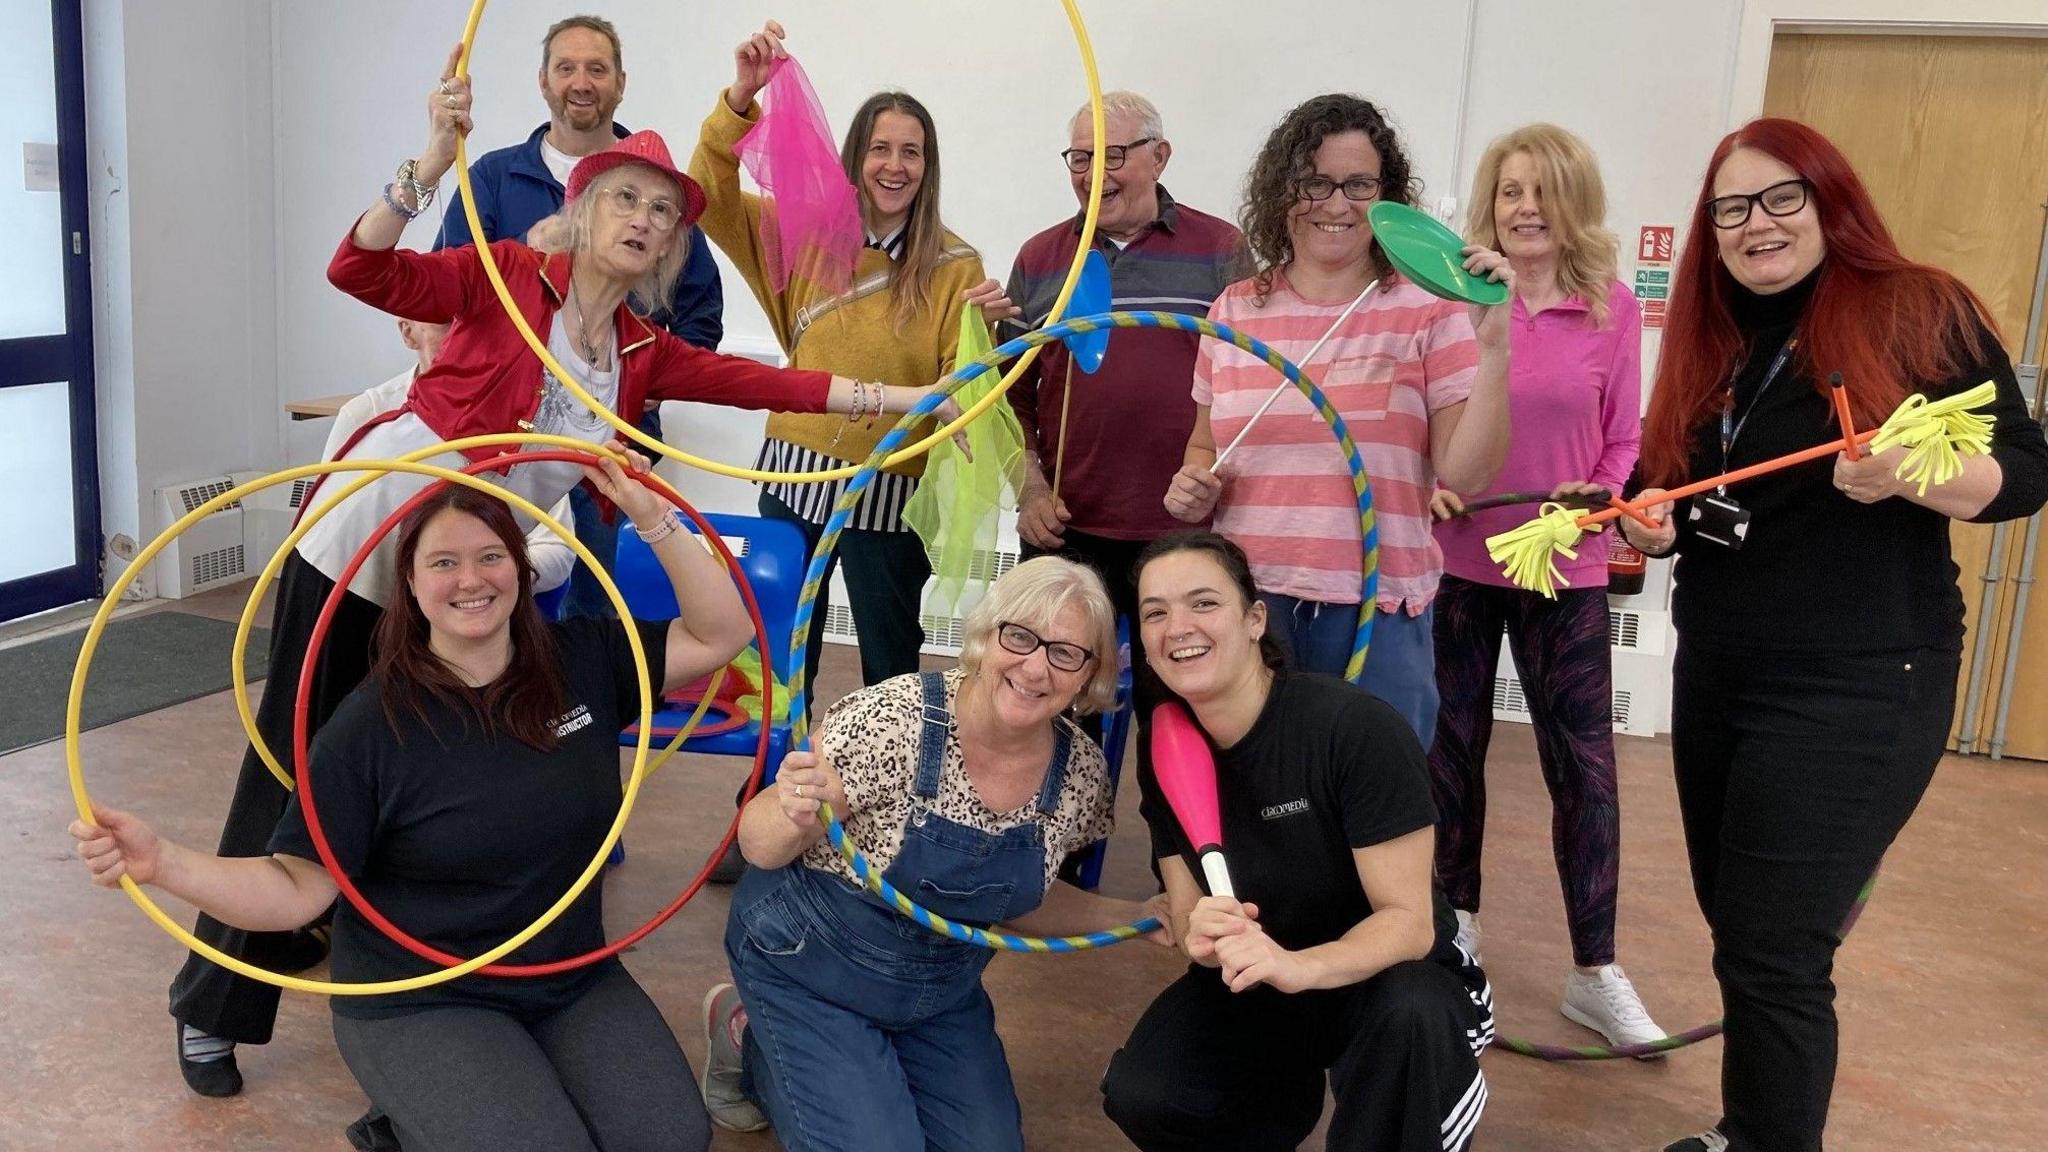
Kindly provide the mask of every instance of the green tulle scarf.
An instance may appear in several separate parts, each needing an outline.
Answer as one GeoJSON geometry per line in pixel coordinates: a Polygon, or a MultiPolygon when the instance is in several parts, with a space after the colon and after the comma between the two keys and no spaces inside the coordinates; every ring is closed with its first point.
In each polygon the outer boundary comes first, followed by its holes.
{"type": "MultiPolygon", "coordinates": [[[[1023,442],[1020,421],[1006,400],[1000,400],[965,428],[969,451],[965,454],[954,439],[943,440],[928,453],[925,473],[901,517],[924,542],[936,581],[932,610],[953,613],[971,581],[985,590],[994,577],[994,557],[1001,511],[1015,508],[1022,478],[1023,442]]],[[[991,340],[979,307],[969,307],[961,319],[955,364],[968,364],[992,350],[991,340]]],[[[1000,380],[999,372],[986,371],[953,394],[963,411],[989,394],[1000,380]]]]}

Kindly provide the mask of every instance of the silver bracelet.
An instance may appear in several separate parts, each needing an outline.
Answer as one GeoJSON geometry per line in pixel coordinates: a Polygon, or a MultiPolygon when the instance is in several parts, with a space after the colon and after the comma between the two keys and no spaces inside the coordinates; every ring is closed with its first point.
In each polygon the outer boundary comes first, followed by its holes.
{"type": "Polygon", "coordinates": [[[432,203],[439,184],[429,185],[416,179],[417,159],[408,159],[399,166],[395,182],[406,189],[411,195],[416,207],[414,215],[423,211],[432,203]]]}

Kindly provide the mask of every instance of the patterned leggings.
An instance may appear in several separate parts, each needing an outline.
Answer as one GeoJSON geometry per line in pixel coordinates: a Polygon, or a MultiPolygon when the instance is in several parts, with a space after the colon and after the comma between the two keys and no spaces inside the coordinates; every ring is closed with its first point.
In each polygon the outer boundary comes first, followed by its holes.
{"type": "Polygon", "coordinates": [[[1436,676],[1442,701],[1429,762],[1439,818],[1435,864],[1448,900],[1456,908],[1477,913],[1480,904],[1482,839],[1485,817],[1484,767],[1493,724],[1492,705],[1499,637],[1505,631],[1534,724],[1542,773],[1553,803],[1552,840],[1565,903],[1575,964],[1588,967],[1612,963],[1619,856],[1619,821],[1612,719],[1609,621],[1604,588],[1561,589],[1555,602],[1530,592],[1462,580],[1446,574],[1435,602],[1436,676]]]}

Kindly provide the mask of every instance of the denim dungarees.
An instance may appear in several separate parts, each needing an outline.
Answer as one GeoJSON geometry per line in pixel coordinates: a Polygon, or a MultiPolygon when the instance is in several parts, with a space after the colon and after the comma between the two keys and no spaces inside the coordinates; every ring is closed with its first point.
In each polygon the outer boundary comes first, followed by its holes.
{"type": "MultiPolygon", "coordinates": [[[[942,937],[905,917],[863,888],[797,860],[777,870],[749,869],[736,888],[724,945],[750,1019],[744,1046],[748,1092],[764,1108],[787,1152],[920,1152],[953,1149],[993,1152],[1022,1148],[1020,1111],[981,975],[992,955],[988,950],[942,937]]],[[[913,799],[899,851],[883,875],[897,889],[946,918],[986,927],[1024,914],[1039,906],[1047,889],[1043,821],[1055,811],[1066,779],[1072,728],[1055,721],[1055,746],[1035,805],[1036,819],[994,834],[951,821],[935,811],[952,722],[942,673],[921,673],[923,713],[913,799]]]]}

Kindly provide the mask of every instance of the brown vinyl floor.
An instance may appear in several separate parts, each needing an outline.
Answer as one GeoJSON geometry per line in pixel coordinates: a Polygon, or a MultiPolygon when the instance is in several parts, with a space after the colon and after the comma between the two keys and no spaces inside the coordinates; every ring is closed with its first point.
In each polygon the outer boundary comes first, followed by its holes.
{"type": "MultiPolygon", "coordinates": [[[[2048,765],[1951,758],[1892,854],[1871,907],[1838,959],[1843,1051],[1829,1140],[1830,1148],[1984,1150],[2029,1146],[2048,1126],[2048,936],[2040,900],[2048,890],[2048,765]]],[[[122,897],[90,886],[63,830],[72,816],[61,742],[0,756],[0,1012],[6,1023],[0,1066],[0,1149],[319,1150],[346,1148],[341,1132],[365,1102],[334,1050],[324,1001],[287,993],[273,1044],[240,1052],[248,1089],[233,1101],[200,1100],[186,1091],[173,1064],[164,990],[182,951],[122,897]]],[[[1101,1113],[1097,1084],[1106,1061],[1151,997],[1181,966],[1167,953],[1138,944],[1080,956],[1000,956],[987,976],[1016,1075],[1032,1149],[1127,1148],[1101,1113]]],[[[1652,1149],[1715,1118],[1719,1051],[1712,1041],[1655,1063],[1547,1065],[1496,1049],[1484,1059],[1493,1094],[1475,1147],[1500,1150],[1652,1149]]],[[[1504,1033],[1556,1043],[1590,1040],[1556,1013],[1568,954],[1548,837],[1549,814],[1527,728],[1503,724],[1494,743],[1485,948],[1504,1033]]],[[[1664,742],[1621,739],[1624,845],[1619,954],[1656,1018],[1673,1031],[1712,1019],[1718,1011],[1703,929],[1688,886],[1664,742]]],[[[82,740],[86,778],[96,799],[146,815],[168,837],[210,846],[228,799],[243,738],[225,692],[92,732],[82,740]]],[[[699,760],[676,764],[649,783],[626,837],[630,859],[609,877],[608,912],[616,930],[638,923],[682,888],[729,817],[741,761],[699,760]]],[[[663,1007],[694,1064],[704,1051],[696,1013],[705,989],[725,977],[719,942],[728,894],[713,887],[628,957],[628,965],[663,1007]]],[[[1133,787],[1125,786],[1104,890],[1137,896],[1150,884],[1133,787]]],[[[828,645],[822,687],[828,701],[855,684],[853,652],[828,645]]],[[[767,1152],[773,1139],[720,1133],[713,1146],[723,1152],[767,1152]]],[[[233,618],[240,598],[216,593],[181,606],[233,618]]]]}

